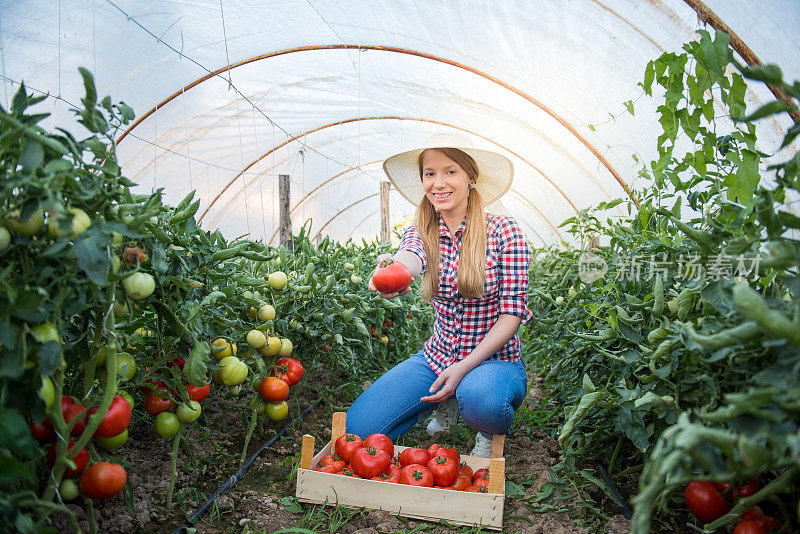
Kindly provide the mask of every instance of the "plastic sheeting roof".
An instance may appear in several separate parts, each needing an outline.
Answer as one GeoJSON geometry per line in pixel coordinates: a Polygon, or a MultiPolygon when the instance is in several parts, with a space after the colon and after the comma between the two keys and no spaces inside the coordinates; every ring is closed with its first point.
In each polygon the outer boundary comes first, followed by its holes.
{"type": "MultiPolygon", "coordinates": [[[[93,71],[99,93],[130,104],[139,117],[163,102],[120,141],[117,154],[125,172],[144,191],[163,186],[167,202],[175,203],[193,188],[198,191],[202,228],[220,228],[229,239],[243,234],[277,244],[278,174],[290,174],[294,232],[310,217],[313,230],[340,240],[376,237],[380,233],[379,183],[386,180],[379,162],[392,154],[414,147],[433,133],[458,132],[478,146],[505,153],[515,164],[515,180],[503,203],[537,246],[571,239],[558,225],[578,209],[626,194],[622,184],[641,186],[634,154],[646,162],[656,155],[656,103],[639,88],[647,62],[665,51],[676,51],[702,27],[694,10],[681,0],[403,0],[159,0],[27,0],[0,2],[0,46],[2,50],[3,97],[6,107],[19,82],[57,97],[39,105],[53,114],[44,126],[73,125],[69,103],[78,103],[84,92],[77,68],[83,65],[93,71]],[[630,116],[622,102],[634,102],[635,115],[630,116]]],[[[787,79],[800,79],[800,48],[795,29],[800,26],[800,1],[706,0],[706,4],[766,63],[779,63],[787,79]]],[[[773,152],[791,119],[780,116],[759,125],[761,149],[773,152]]],[[[390,224],[405,224],[415,211],[396,191],[390,193],[390,224]]],[[[748,93],[749,106],[773,99],[764,86],[748,93]]]]}

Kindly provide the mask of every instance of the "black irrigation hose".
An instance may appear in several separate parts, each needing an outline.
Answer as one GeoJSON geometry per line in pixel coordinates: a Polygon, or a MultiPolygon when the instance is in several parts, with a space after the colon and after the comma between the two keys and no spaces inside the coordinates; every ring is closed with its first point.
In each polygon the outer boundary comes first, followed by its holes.
{"type": "Polygon", "coordinates": [[[628,504],[611,478],[608,472],[602,463],[597,460],[594,465],[601,475],[607,487],[615,498],[615,502],[621,514],[629,521],[632,517],[632,511],[628,504]]]}
{"type": "Polygon", "coordinates": [[[323,398],[319,398],[308,406],[302,413],[297,416],[281,430],[260,447],[252,456],[245,461],[239,469],[216,490],[206,502],[202,505],[180,526],[172,534],[182,534],[189,528],[193,528],[193,526],[209,509],[220,494],[234,486],[249,470],[257,458],[269,447],[274,443],[290,428],[297,424],[321,402],[323,398]]]}

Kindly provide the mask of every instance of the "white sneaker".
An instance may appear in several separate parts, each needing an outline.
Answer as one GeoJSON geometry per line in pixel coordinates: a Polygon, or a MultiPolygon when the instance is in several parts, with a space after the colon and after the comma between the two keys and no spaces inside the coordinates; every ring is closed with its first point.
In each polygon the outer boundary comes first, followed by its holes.
{"type": "Polygon", "coordinates": [[[449,432],[450,426],[457,423],[459,412],[459,407],[456,397],[452,397],[437,404],[437,406],[434,412],[434,417],[427,427],[427,433],[432,437],[439,433],[445,433],[449,432]]]}
{"type": "Polygon", "coordinates": [[[491,454],[493,438],[485,438],[480,430],[476,436],[474,448],[470,454],[472,456],[487,458],[489,458],[491,454]]]}

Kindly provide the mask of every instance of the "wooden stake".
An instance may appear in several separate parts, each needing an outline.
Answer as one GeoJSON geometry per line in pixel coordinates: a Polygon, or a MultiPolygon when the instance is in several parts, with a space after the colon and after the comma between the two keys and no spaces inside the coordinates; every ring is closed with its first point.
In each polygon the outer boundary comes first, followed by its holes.
{"type": "Polygon", "coordinates": [[[389,200],[390,182],[380,182],[380,202],[381,224],[381,231],[380,238],[382,243],[390,243],[389,228],[389,200]]]}
{"type": "Polygon", "coordinates": [[[303,438],[301,451],[300,468],[307,469],[312,469],[312,461],[314,454],[315,439],[313,436],[306,434],[303,438]]]}
{"type": "Polygon", "coordinates": [[[291,230],[290,201],[290,179],[289,175],[281,174],[279,176],[279,218],[280,240],[280,245],[293,249],[290,243],[292,235],[291,230]]]}
{"type": "Polygon", "coordinates": [[[346,412],[334,412],[332,422],[331,445],[331,455],[335,449],[335,443],[338,438],[345,434],[346,428],[346,412]]]}
{"type": "Polygon", "coordinates": [[[489,471],[489,480],[487,489],[489,494],[504,494],[505,458],[493,458],[490,460],[489,471]]]}
{"type": "Polygon", "coordinates": [[[493,437],[492,446],[490,456],[490,458],[502,458],[504,453],[504,446],[505,434],[494,434],[493,437]]]}

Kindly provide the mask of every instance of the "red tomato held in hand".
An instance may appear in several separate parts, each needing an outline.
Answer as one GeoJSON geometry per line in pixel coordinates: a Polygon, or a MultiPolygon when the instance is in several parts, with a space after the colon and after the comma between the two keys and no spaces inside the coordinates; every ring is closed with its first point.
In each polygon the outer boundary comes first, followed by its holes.
{"type": "Polygon", "coordinates": [[[687,504],[692,514],[699,520],[704,523],[709,523],[723,516],[729,511],[729,507],[721,493],[714,483],[707,481],[692,481],[686,487],[684,493],[687,504]]]}
{"type": "Polygon", "coordinates": [[[259,394],[264,401],[271,402],[279,402],[285,400],[289,394],[289,385],[282,379],[275,377],[267,377],[261,380],[259,388],[259,394]]]}
{"type": "Polygon", "coordinates": [[[441,486],[449,486],[455,483],[458,475],[459,465],[451,457],[440,455],[428,461],[427,467],[433,476],[435,484],[441,486]]]}
{"type": "Polygon", "coordinates": [[[412,282],[410,271],[406,265],[400,262],[383,262],[376,270],[372,277],[372,282],[375,288],[381,293],[400,292],[407,288],[412,282]]]}
{"type": "MultiPolygon", "coordinates": [[[[124,398],[119,395],[115,395],[102,421],[95,432],[94,436],[104,438],[111,438],[119,435],[127,428],[130,421],[132,409],[129,403],[124,398]]],[[[88,411],[89,417],[98,411],[98,407],[94,407],[88,411]]]]}
{"type": "Polygon", "coordinates": [[[87,497],[93,499],[102,499],[111,497],[117,494],[124,488],[127,481],[127,474],[125,469],[119,464],[107,462],[97,462],[89,467],[82,475],[80,479],[80,490],[87,497]]]}
{"type": "Polygon", "coordinates": [[[434,458],[439,455],[449,456],[458,464],[460,461],[460,455],[455,448],[443,446],[437,443],[435,443],[427,449],[431,457],[434,458]]]}
{"type": "Polygon", "coordinates": [[[202,386],[196,386],[189,384],[186,385],[186,389],[190,399],[195,401],[200,402],[207,398],[210,392],[210,383],[202,386]]]}
{"type": "Polygon", "coordinates": [[[403,466],[414,464],[426,465],[431,458],[430,455],[426,449],[418,448],[407,448],[399,454],[400,465],[403,466]]]}
{"type": "Polygon", "coordinates": [[[385,451],[389,455],[390,459],[394,457],[394,445],[390,437],[384,434],[377,434],[377,433],[369,436],[363,440],[364,447],[374,447],[385,451]]]}
{"type": "Polygon", "coordinates": [[[373,447],[361,447],[354,452],[351,459],[351,465],[354,471],[361,477],[370,479],[388,471],[391,462],[391,458],[384,450],[373,447]]]}
{"type": "Polygon", "coordinates": [[[154,417],[161,413],[168,411],[172,408],[173,404],[170,400],[160,397],[150,390],[145,397],[144,405],[145,409],[150,415],[154,417]]]}
{"type": "Polygon", "coordinates": [[[399,483],[416,486],[428,487],[432,487],[434,481],[433,476],[429,470],[426,467],[419,464],[411,464],[402,468],[399,477],[399,483]]]}
{"type": "MultiPolygon", "coordinates": [[[[73,461],[76,465],[76,469],[65,468],[63,477],[70,478],[76,476],[82,472],[88,463],[89,457],[88,453],[85,448],[79,451],[73,459],[73,461]]],[[[48,465],[52,468],[55,463],[57,452],[57,443],[53,443],[48,450],[47,455],[47,459],[48,465]]],[[[68,443],[68,451],[72,451],[76,443],[70,440],[68,443]]]]}
{"type": "Polygon", "coordinates": [[[363,447],[363,440],[357,435],[350,433],[346,433],[338,438],[335,444],[335,453],[343,460],[349,463],[354,452],[359,448],[363,447]]]}
{"type": "Polygon", "coordinates": [[[54,429],[43,422],[44,423],[38,424],[33,421],[30,425],[30,431],[33,438],[38,442],[42,444],[52,443],[56,441],[56,435],[54,429]]]}
{"type": "Polygon", "coordinates": [[[285,357],[277,360],[274,367],[271,372],[271,376],[279,378],[285,381],[290,387],[296,385],[301,379],[304,373],[304,369],[301,363],[297,360],[292,358],[285,357]]]}

